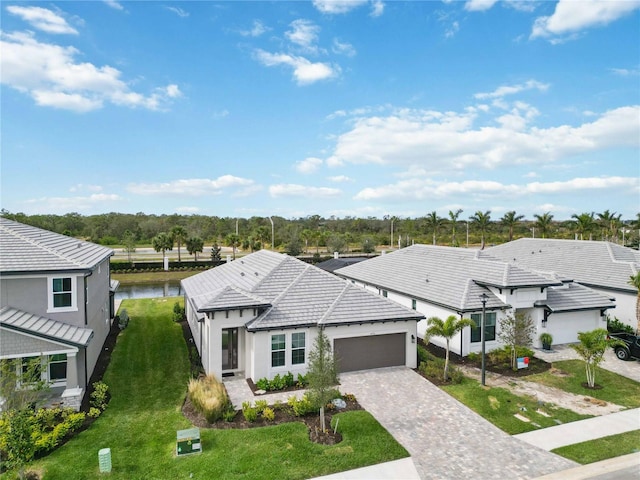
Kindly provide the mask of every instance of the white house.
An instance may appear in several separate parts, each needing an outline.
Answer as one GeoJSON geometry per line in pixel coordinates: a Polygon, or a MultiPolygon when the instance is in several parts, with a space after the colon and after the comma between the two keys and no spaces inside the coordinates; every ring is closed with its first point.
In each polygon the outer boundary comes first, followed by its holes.
{"type": "Polygon", "coordinates": [[[113,306],[113,292],[117,286],[110,278],[109,260],[114,251],[105,247],[5,219],[0,217],[0,360],[17,359],[16,369],[21,369],[21,363],[35,357],[41,358],[41,378],[49,383],[54,394],[59,393],[65,406],[79,408],[90,378],[111,326],[113,306]]]}
{"type": "Polygon", "coordinates": [[[320,328],[330,340],[341,371],[347,371],[397,365],[416,367],[416,324],[423,316],[417,312],[365,291],[331,274],[292,257],[262,250],[183,280],[186,316],[205,371],[218,377],[240,372],[256,381],[261,378],[272,378],[277,374],[306,372],[308,356],[320,328]]]}
{"type": "MultiPolygon", "coordinates": [[[[524,313],[533,319],[537,328],[536,343],[539,347],[538,336],[543,332],[552,333],[555,343],[565,343],[577,341],[577,332],[602,327],[605,311],[615,305],[611,299],[583,286],[556,276],[536,273],[511,263],[498,260],[482,251],[440,246],[416,245],[336,270],[334,273],[366,289],[419,312],[427,318],[435,316],[443,319],[451,315],[472,319],[476,324],[476,328],[466,328],[451,341],[451,350],[464,356],[481,350],[481,321],[483,309],[483,295],[486,295],[484,306],[486,318],[485,338],[488,351],[499,346],[498,335],[500,322],[507,314],[524,313]]],[[[427,327],[427,320],[418,323],[418,334],[423,337],[427,327]]],[[[433,337],[431,342],[444,346],[444,339],[433,337]]]]}
{"type": "Polygon", "coordinates": [[[524,238],[486,249],[488,254],[504,261],[514,263],[529,270],[553,272],[571,279],[575,282],[588,287],[607,296],[615,298],[615,307],[608,313],[635,329],[637,325],[636,314],[637,289],[628,283],[629,279],[640,271],[640,252],[611,242],[550,239],[534,239],[524,238]]]}

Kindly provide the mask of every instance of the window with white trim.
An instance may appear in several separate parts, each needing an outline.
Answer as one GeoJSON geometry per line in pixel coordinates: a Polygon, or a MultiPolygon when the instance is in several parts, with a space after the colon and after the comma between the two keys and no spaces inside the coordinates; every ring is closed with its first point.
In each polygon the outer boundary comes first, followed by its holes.
{"type": "Polygon", "coordinates": [[[63,353],[59,354],[49,355],[48,360],[48,380],[53,383],[58,382],[65,381],[67,377],[67,355],[63,353]]]}
{"type": "Polygon", "coordinates": [[[48,282],[48,312],[63,311],[77,311],[77,306],[76,277],[49,277],[48,282]]]}
{"type": "Polygon", "coordinates": [[[271,336],[271,367],[280,367],[285,365],[286,336],[285,334],[277,334],[271,336]]]}
{"type": "Polygon", "coordinates": [[[305,332],[297,332],[291,334],[291,361],[292,365],[305,364],[305,332]]]}

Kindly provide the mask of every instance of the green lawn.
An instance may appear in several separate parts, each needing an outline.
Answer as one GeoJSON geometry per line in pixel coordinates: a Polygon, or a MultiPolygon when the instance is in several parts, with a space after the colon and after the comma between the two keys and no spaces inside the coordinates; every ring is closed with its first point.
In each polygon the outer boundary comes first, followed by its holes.
{"type": "Polygon", "coordinates": [[[553,363],[553,367],[565,372],[566,376],[555,375],[549,372],[528,376],[526,380],[537,382],[579,395],[590,396],[602,400],[630,408],[640,407],[640,383],[601,368],[597,369],[595,380],[603,388],[594,390],[583,387],[582,383],[587,381],[583,362],[579,360],[568,360],[553,363]]]}
{"type": "Polygon", "coordinates": [[[587,464],[637,452],[640,451],[640,430],[636,430],[629,432],[610,436],[594,440],[558,448],[551,451],[552,452],[582,464],[587,464]]]}
{"type": "Polygon", "coordinates": [[[589,418],[590,416],[580,415],[570,410],[554,407],[546,404],[540,409],[551,416],[545,416],[536,412],[539,408],[537,401],[529,397],[518,396],[503,388],[483,388],[478,381],[466,377],[461,384],[444,386],[443,390],[504,431],[512,435],[557,425],[556,419],[564,423],[589,418]],[[519,414],[530,419],[529,423],[516,419],[515,414],[519,414]],[[520,409],[525,407],[526,411],[520,409]],[[532,425],[535,423],[540,426],[532,425]]]}
{"type": "Polygon", "coordinates": [[[300,422],[246,430],[227,430],[201,429],[203,453],[179,458],[174,455],[176,430],[191,427],[180,411],[184,397],[189,369],[186,346],[179,325],[172,322],[172,308],[176,298],[165,299],[126,300],[123,304],[131,318],[129,326],[121,335],[104,379],[110,387],[112,400],[104,414],[88,429],[48,456],[34,464],[34,468],[43,471],[45,479],[83,479],[99,477],[97,452],[102,448],[111,447],[113,470],[108,477],[112,479],[169,479],[253,478],[296,479],[313,477],[406,457],[408,453],[365,411],[346,412],[337,416],[344,441],[334,446],[322,446],[309,441],[307,428],[300,422]]]}

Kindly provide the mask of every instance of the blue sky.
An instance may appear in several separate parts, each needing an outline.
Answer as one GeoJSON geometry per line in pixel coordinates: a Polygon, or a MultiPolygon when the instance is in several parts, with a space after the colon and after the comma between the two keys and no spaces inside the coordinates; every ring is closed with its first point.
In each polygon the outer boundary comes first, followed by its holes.
{"type": "Polygon", "coordinates": [[[257,2],[110,2],[2,2],[1,205],[9,211],[36,214],[127,212],[200,214],[239,217],[278,215],[288,218],[311,215],[416,217],[435,211],[442,216],[461,207],[464,219],[479,210],[490,210],[496,219],[511,209],[528,217],[550,211],[559,220],[577,213],[610,210],[632,219],[640,208],[640,1],[497,2],[490,0],[429,2],[363,1],[257,2]]]}

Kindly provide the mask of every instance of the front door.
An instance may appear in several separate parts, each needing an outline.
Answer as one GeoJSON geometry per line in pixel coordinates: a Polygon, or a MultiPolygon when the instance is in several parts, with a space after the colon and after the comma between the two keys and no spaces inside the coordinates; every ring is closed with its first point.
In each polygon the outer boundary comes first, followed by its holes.
{"type": "Polygon", "coordinates": [[[229,328],[227,329],[222,329],[222,371],[238,369],[238,356],[237,352],[238,346],[238,328],[229,328]]]}

